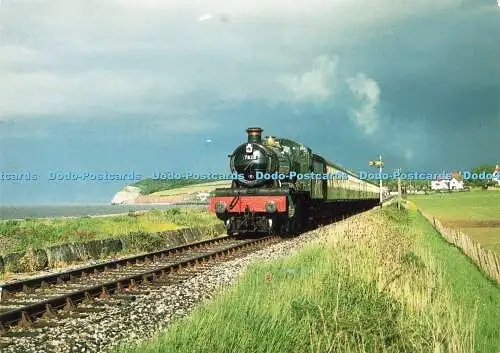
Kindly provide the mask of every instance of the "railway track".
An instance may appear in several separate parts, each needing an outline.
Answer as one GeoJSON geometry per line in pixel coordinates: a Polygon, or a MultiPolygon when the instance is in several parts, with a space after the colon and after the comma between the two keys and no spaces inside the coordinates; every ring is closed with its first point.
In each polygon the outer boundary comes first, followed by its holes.
{"type": "Polygon", "coordinates": [[[186,269],[209,263],[216,263],[244,251],[256,248],[279,239],[273,236],[264,238],[241,240],[232,235],[189,244],[163,250],[79,268],[59,273],[8,283],[1,286],[0,309],[0,331],[5,335],[14,329],[31,327],[46,319],[57,318],[61,310],[66,312],[77,311],[79,306],[86,306],[93,303],[96,298],[103,299],[129,295],[140,289],[139,285],[159,285],[171,283],[173,278],[186,269]]]}

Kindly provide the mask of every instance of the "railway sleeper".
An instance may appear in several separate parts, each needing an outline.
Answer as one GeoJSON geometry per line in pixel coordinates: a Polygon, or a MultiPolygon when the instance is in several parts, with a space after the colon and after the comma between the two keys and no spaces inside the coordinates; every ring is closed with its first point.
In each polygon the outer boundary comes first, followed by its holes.
{"type": "Polygon", "coordinates": [[[70,297],[67,297],[66,299],[66,303],[63,308],[64,311],[73,311],[77,308],[76,307],[73,301],[70,297]]]}
{"type": "Polygon", "coordinates": [[[46,304],[46,306],[44,314],[42,315],[42,319],[51,319],[57,317],[57,313],[56,312],[52,306],[51,304],[46,304]]]}
{"type": "Polygon", "coordinates": [[[18,323],[18,327],[25,329],[32,327],[33,323],[32,319],[26,311],[23,311],[21,314],[21,318],[19,322],[18,323]]]}
{"type": "Polygon", "coordinates": [[[102,287],[101,292],[98,297],[100,299],[106,299],[110,297],[110,295],[106,287],[102,287]]]}

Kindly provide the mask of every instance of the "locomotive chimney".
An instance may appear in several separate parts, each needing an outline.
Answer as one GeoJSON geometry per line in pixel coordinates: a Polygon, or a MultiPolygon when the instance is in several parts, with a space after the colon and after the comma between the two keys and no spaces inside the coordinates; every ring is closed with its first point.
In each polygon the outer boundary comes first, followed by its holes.
{"type": "Polygon", "coordinates": [[[246,131],[248,135],[248,143],[256,143],[260,144],[262,141],[261,139],[262,129],[258,127],[251,127],[253,128],[248,128],[246,131]]]}

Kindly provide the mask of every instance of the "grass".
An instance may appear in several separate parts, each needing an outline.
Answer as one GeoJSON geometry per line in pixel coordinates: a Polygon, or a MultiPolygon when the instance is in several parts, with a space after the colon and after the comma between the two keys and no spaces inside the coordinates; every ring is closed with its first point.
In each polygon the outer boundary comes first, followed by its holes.
{"type": "Polygon", "coordinates": [[[437,260],[447,268],[443,273],[444,279],[449,285],[455,301],[461,305],[468,317],[472,317],[474,310],[477,310],[476,335],[476,352],[496,352],[500,350],[500,286],[488,281],[469,259],[458,249],[444,240],[422,216],[414,216],[416,226],[426,233],[435,235],[423,238],[419,237],[415,239],[418,245],[432,252],[437,260]]]}
{"type": "Polygon", "coordinates": [[[188,186],[178,187],[174,189],[164,190],[152,193],[151,196],[168,196],[188,194],[192,193],[201,192],[208,192],[213,190],[219,187],[227,187],[231,185],[231,181],[222,180],[224,181],[219,181],[209,182],[201,184],[197,184],[188,186]]]}
{"type": "Polygon", "coordinates": [[[127,215],[104,217],[61,218],[43,219],[10,220],[0,222],[0,237],[1,253],[6,253],[25,250],[29,248],[41,248],[46,246],[68,242],[74,242],[98,239],[138,232],[158,232],[186,227],[207,226],[219,223],[215,216],[204,209],[186,208],[174,208],[166,210],[155,209],[145,212],[131,212],[127,215]]]}
{"type": "Polygon", "coordinates": [[[142,195],[147,195],[159,191],[164,190],[168,190],[177,188],[193,184],[199,184],[205,182],[205,181],[193,179],[161,179],[157,180],[153,179],[143,179],[135,183],[131,186],[139,187],[142,195]]]}
{"type": "Polygon", "coordinates": [[[475,190],[470,192],[442,193],[427,195],[412,195],[407,198],[425,211],[429,212],[444,221],[455,220],[500,220],[500,192],[492,191],[475,190]]]}
{"type": "Polygon", "coordinates": [[[485,249],[489,249],[495,251],[500,255],[500,192],[479,190],[469,192],[436,194],[430,195],[413,195],[407,198],[413,202],[425,212],[432,215],[441,220],[445,226],[461,229],[473,239],[479,242],[485,249]]]}
{"type": "Polygon", "coordinates": [[[221,292],[213,301],[203,304],[186,318],[178,320],[166,331],[156,336],[153,340],[134,347],[120,347],[117,351],[130,353],[143,352],[253,352],[496,352],[500,351],[500,293],[498,288],[484,278],[474,265],[455,248],[446,243],[416,211],[399,210],[391,208],[354,217],[343,223],[322,230],[328,234],[327,240],[306,247],[294,256],[278,261],[252,265],[235,287],[221,292]]]}
{"type": "MultiPolygon", "coordinates": [[[[201,192],[208,188],[213,187],[223,187],[220,185],[227,185],[231,183],[231,181],[225,180],[219,180],[215,181],[211,180],[187,179],[162,179],[158,180],[148,179],[144,179],[132,185],[132,186],[139,187],[142,195],[147,195],[164,191],[170,190],[174,191],[178,189],[184,189],[191,190],[190,186],[192,185],[194,189],[199,188],[201,192]]],[[[165,194],[170,196],[170,193],[165,194]]]]}

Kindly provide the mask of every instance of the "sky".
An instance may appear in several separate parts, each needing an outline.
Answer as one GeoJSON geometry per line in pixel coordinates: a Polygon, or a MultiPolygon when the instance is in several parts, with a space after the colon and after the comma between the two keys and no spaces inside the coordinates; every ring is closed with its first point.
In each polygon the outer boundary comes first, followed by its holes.
{"type": "Polygon", "coordinates": [[[294,139],[310,147],[316,153],[356,171],[368,170],[368,161],[383,155],[387,172],[397,168],[415,171],[469,170],[477,164],[500,162],[500,10],[495,0],[311,0],[306,2],[218,0],[60,0],[0,0],[0,173],[30,173],[38,175],[37,181],[0,181],[0,204],[107,203],[128,181],[48,181],[50,172],[133,173],[145,178],[156,172],[228,172],[228,154],[246,140],[245,128],[260,125],[265,134],[294,139]]]}

